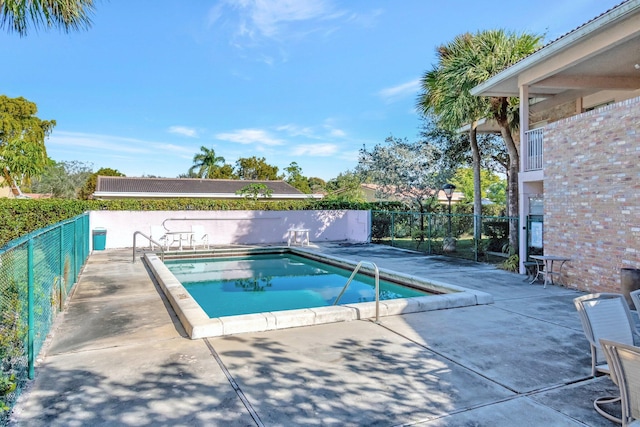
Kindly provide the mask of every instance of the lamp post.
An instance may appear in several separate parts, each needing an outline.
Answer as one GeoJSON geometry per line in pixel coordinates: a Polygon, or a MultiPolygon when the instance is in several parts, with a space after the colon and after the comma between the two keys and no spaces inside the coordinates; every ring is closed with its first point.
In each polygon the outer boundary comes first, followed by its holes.
{"type": "Polygon", "coordinates": [[[451,203],[453,191],[457,188],[454,184],[446,183],[443,187],[443,191],[445,194],[448,200],[448,213],[449,217],[448,222],[448,231],[450,238],[451,236],[452,231],[451,220],[451,203]]]}

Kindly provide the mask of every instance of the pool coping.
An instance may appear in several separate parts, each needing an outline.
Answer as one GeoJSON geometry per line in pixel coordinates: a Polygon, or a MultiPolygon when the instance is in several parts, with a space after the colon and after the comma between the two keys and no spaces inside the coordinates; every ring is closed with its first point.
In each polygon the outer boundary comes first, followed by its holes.
{"type": "MultiPolygon", "coordinates": [[[[376,318],[375,302],[357,303],[334,306],[279,311],[214,318],[210,318],[169,270],[159,257],[153,253],[145,253],[144,260],[163,291],[188,335],[192,339],[230,335],[252,332],[258,332],[323,324],[376,318]]],[[[494,303],[493,296],[485,292],[469,289],[443,282],[430,280],[426,282],[419,277],[385,269],[379,269],[381,279],[393,280],[407,283],[416,288],[439,293],[435,295],[379,301],[379,317],[419,312],[494,303]]],[[[284,246],[252,249],[245,248],[225,251],[230,254],[244,254],[288,252],[331,264],[353,269],[357,263],[350,260],[319,253],[310,249],[284,246]]],[[[361,271],[372,272],[364,264],[361,271]]],[[[207,256],[202,251],[197,256],[207,256]]],[[[223,251],[217,250],[214,254],[218,255],[223,251]]]]}

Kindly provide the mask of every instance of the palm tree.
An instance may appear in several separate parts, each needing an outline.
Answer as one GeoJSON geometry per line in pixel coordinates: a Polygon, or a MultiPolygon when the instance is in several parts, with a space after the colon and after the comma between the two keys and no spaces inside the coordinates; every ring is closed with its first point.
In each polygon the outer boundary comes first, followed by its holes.
{"type": "MultiPolygon", "coordinates": [[[[481,61],[476,66],[469,70],[470,78],[480,83],[529,55],[539,48],[543,36],[525,33],[519,34],[502,30],[491,30],[478,33],[478,47],[481,53],[481,61]]],[[[509,155],[509,166],[507,174],[508,186],[508,217],[519,217],[518,176],[519,172],[520,160],[518,147],[513,140],[512,131],[519,127],[519,112],[517,98],[503,97],[489,97],[490,108],[486,117],[495,120],[499,127],[509,155]]],[[[516,221],[509,221],[509,242],[513,251],[517,247],[518,228],[516,221]]]]}
{"type": "Polygon", "coordinates": [[[29,27],[32,26],[36,29],[42,26],[47,27],[58,27],[65,31],[85,29],[92,25],[89,15],[94,9],[94,0],[88,0],[15,0],[1,0],[0,5],[0,27],[16,32],[21,36],[25,36],[29,27]]]}
{"type": "MultiPolygon", "coordinates": [[[[417,108],[425,115],[433,115],[438,126],[450,131],[455,131],[466,123],[470,124],[469,133],[469,141],[471,146],[474,188],[474,215],[477,219],[482,214],[481,191],[481,154],[477,139],[477,131],[478,123],[485,113],[488,107],[488,101],[483,98],[471,96],[470,91],[477,83],[466,78],[466,71],[476,60],[475,38],[467,33],[458,36],[448,44],[440,46],[437,50],[438,63],[433,69],[425,73],[421,81],[422,92],[419,96],[417,108]]],[[[474,238],[479,239],[481,234],[477,220],[474,229],[474,238]]]]}
{"type": "MultiPolygon", "coordinates": [[[[473,154],[474,178],[474,214],[481,210],[479,164],[480,156],[476,136],[478,119],[487,118],[496,120],[509,154],[508,183],[508,216],[518,217],[518,186],[519,154],[511,132],[518,126],[518,110],[514,107],[518,104],[508,97],[473,97],[469,90],[533,52],[539,47],[542,37],[525,33],[519,34],[502,30],[488,30],[473,34],[464,34],[457,37],[449,44],[438,49],[438,64],[422,78],[423,93],[419,96],[418,107],[422,112],[436,114],[438,123],[449,129],[458,128],[464,124],[470,124],[470,138],[473,154]]],[[[510,243],[515,249],[518,234],[515,222],[510,228],[510,243]]]]}
{"type": "Polygon", "coordinates": [[[221,178],[221,171],[224,167],[225,157],[216,156],[214,148],[209,149],[204,146],[200,147],[201,152],[193,156],[193,165],[189,170],[189,175],[193,176],[194,175],[200,178],[205,178],[210,179],[217,178],[221,178]]]}

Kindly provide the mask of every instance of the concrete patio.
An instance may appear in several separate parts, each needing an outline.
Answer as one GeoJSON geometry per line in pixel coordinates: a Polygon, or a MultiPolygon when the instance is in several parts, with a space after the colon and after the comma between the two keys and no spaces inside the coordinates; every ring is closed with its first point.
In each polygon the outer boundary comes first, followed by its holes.
{"type": "Polygon", "coordinates": [[[582,293],[556,286],[528,285],[521,276],[486,265],[443,257],[431,257],[377,245],[344,245],[333,243],[317,246],[318,251],[348,259],[374,261],[378,266],[490,293],[496,301],[491,304],[386,317],[378,324],[364,320],[190,341],[158,286],[153,282],[143,262],[131,263],[131,249],[94,252],[90,257],[64,315],[60,317],[36,371],[37,377],[20,398],[12,417],[12,425],[44,426],[151,425],[192,426],[290,426],[294,425],[379,426],[411,425],[430,426],[614,426],[594,411],[592,403],[596,397],[618,392],[608,377],[590,378],[590,352],[571,299],[582,293]]]}

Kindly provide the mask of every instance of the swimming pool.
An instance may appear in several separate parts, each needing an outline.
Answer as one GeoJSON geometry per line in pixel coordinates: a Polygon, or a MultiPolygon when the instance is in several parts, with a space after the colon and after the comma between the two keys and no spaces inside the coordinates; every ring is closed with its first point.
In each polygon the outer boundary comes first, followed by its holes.
{"type": "MultiPolygon", "coordinates": [[[[156,254],[147,252],[144,259],[151,273],[163,291],[189,337],[194,339],[307,326],[329,323],[371,319],[376,316],[376,303],[368,301],[342,304],[335,306],[320,306],[282,310],[276,309],[255,313],[214,317],[210,317],[196,300],[156,254]]],[[[379,317],[424,311],[493,303],[492,296],[484,292],[467,289],[460,286],[431,280],[427,282],[422,278],[380,268],[380,279],[437,295],[415,296],[383,300],[379,302],[379,317]]],[[[346,269],[350,273],[358,262],[324,254],[312,248],[275,247],[245,248],[216,249],[214,256],[224,255],[289,254],[298,255],[325,264],[346,269]]]]}
{"type": "MultiPolygon", "coordinates": [[[[247,256],[182,260],[169,260],[164,263],[207,314],[212,318],[236,315],[327,306],[333,305],[350,276],[351,271],[290,253],[273,253],[247,256]]],[[[375,301],[375,291],[374,278],[361,273],[356,275],[344,294],[339,300],[340,304],[371,302],[375,301]]],[[[427,292],[388,281],[380,280],[380,300],[426,296],[427,292]]]]}

